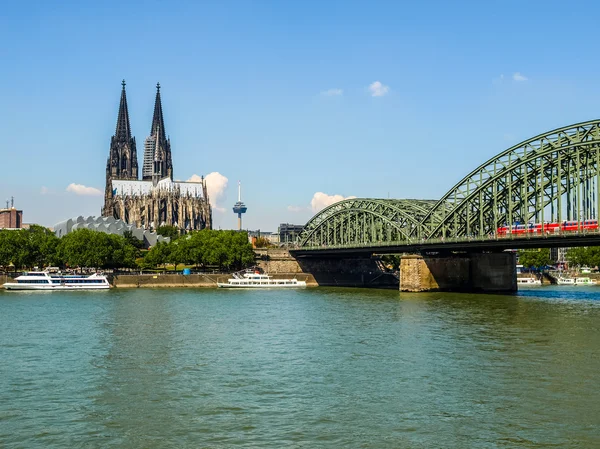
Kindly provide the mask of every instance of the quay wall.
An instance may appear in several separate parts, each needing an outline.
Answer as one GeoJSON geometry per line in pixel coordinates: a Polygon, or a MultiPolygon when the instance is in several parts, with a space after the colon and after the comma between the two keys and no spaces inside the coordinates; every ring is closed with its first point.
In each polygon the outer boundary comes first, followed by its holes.
{"type": "Polygon", "coordinates": [[[303,273],[303,270],[296,260],[292,257],[287,249],[275,248],[277,249],[255,249],[256,259],[256,264],[267,273],[271,274],[284,273],[303,273]]]}
{"type": "MultiPolygon", "coordinates": [[[[189,275],[175,274],[158,274],[128,275],[109,275],[110,284],[117,288],[179,288],[183,287],[202,288],[217,288],[217,282],[225,282],[232,276],[228,274],[193,274],[189,275]]],[[[307,286],[317,286],[315,279],[310,274],[287,273],[272,274],[273,279],[282,279],[294,277],[299,280],[306,281],[307,286]]]]}

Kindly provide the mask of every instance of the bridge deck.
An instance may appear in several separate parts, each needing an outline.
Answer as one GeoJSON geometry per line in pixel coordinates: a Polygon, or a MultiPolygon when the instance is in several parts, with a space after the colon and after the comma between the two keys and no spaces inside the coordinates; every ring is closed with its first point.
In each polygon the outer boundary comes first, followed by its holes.
{"type": "Polygon", "coordinates": [[[296,249],[291,249],[289,253],[296,257],[350,256],[367,256],[371,254],[389,254],[435,252],[455,252],[459,251],[466,252],[501,251],[509,249],[591,246],[600,245],[600,230],[559,234],[552,234],[536,236],[530,235],[514,235],[499,237],[488,237],[454,238],[423,240],[419,242],[383,242],[376,244],[360,244],[319,247],[303,247],[296,249]]]}

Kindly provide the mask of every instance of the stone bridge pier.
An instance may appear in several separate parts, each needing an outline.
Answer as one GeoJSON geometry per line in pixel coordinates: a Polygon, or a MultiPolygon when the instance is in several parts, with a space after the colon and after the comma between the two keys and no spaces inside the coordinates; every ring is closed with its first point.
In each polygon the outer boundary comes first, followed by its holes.
{"type": "Polygon", "coordinates": [[[516,275],[516,254],[512,252],[497,252],[495,253],[478,253],[456,254],[445,256],[410,255],[401,257],[399,291],[412,292],[447,291],[505,293],[517,292],[516,275]]]}

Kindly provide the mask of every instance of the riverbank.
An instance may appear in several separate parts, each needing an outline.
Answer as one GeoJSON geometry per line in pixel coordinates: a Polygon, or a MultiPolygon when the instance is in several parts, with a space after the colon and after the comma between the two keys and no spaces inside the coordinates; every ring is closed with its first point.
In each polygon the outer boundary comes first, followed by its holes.
{"type": "MultiPolygon", "coordinates": [[[[133,275],[127,274],[125,275],[109,275],[108,278],[112,286],[116,288],[179,288],[183,287],[200,288],[217,288],[217,282],[227,282],[227,279],[231,278],[231,274],[192,274],[188,275],[176,274],[155,274],[133,275]]],[[[301,281],[305,281],[309,287],[319,286],[311,274],[297,273],[278,273],[272,275],[272,279],[278,279],[295,278],[301,281]]]]}
{"type": "MultiPolygon", "coordinates": [[[[227,282],[227,279],[231,278],[231,274],[192,274],[188,275],[176,274],[121,274],[115,275],[109,274],[107,277],[111,285],[116,288],[179,288],[183,287],[198,288],[217,288],[217,282],[227,282]]],[[[308,287],[315,287],[319,285],[311,274],[299,273],[278,273],[271,275],[273,279],[286,279],[295,278],[301,281],[305,281],[308,287]]],[[[9,282],[13,278],[4,274],[0,274],[0,286],[6,282],[9,282]]]]}

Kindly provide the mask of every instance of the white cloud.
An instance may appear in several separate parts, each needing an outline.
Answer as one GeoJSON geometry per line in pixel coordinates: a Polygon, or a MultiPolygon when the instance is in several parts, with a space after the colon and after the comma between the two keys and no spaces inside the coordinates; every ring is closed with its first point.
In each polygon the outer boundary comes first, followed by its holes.
{"type": "Polygon", "coordinates": [[[49,189],[45,186],[42,186],[40,192],[40,194],[45,195],[49,193],[49,189]]]}
{"type": "MultiPolygon", "coordinates": [[[[212,172],[205,176],[209,201],[213,209],[220,212],[225,212],[225,208],[218,205],[221,201],[225,199],[225,193],[228,183],[228,178],[218,172],[212,172]]],[[[195,174],[186,181],[190,182],[200,182],[202,178],[199,175],[195,174]]]]}
{"type": "Polygon", "coordinates": [[[304,210],[304,208],[299,206],[293,206],[291,205],[287,207],[287,210],[291,212],[299,212],[303,210],[304,210]]]}
{"type": "Polygon", "coordinates": [[[97,188],[91,187],[86,186],[81,184],[72,183],[67,186],[66,191],[73,193],[77,195],[86,196],[102,196],[103,192],[97,188]]]}
{"type": "Polygon", "coordinates": [[[321,92],[321,95],[326,96],[342,96],[343,94],[343,90],[338,88],[332,88],[321,92]]]}
{"type": "Polygon", "coordinates": [[[377,97],[384,96],[389,92],[389,86],[383,84],[379,81],[376,81],[369,85],[368,89],[373,97],[377,97]]]}
{"type": "Polygon", "coordinates": [[[196,182],[198,183],[202,182],[202,178],[200,175],[194,174],[185,182],[196,182]]]}
{"type": "Polygon", "coordinates": [[[355,196],[351,196],[345,197],[339,194],[331,195],[321,192],[316,192],[313,197],[311,201],[311,206],[314,213],[318,212],[326,207],[343,200],[348,199],[356,198],[355,196]]]}
{"type": "Polygon", "coordinates": [[[523,75],[519,72],[517,72],[513,74],[513,80],[519,82],[523,81],[527,81],[528,79],[527,77],[523,75]]]}

